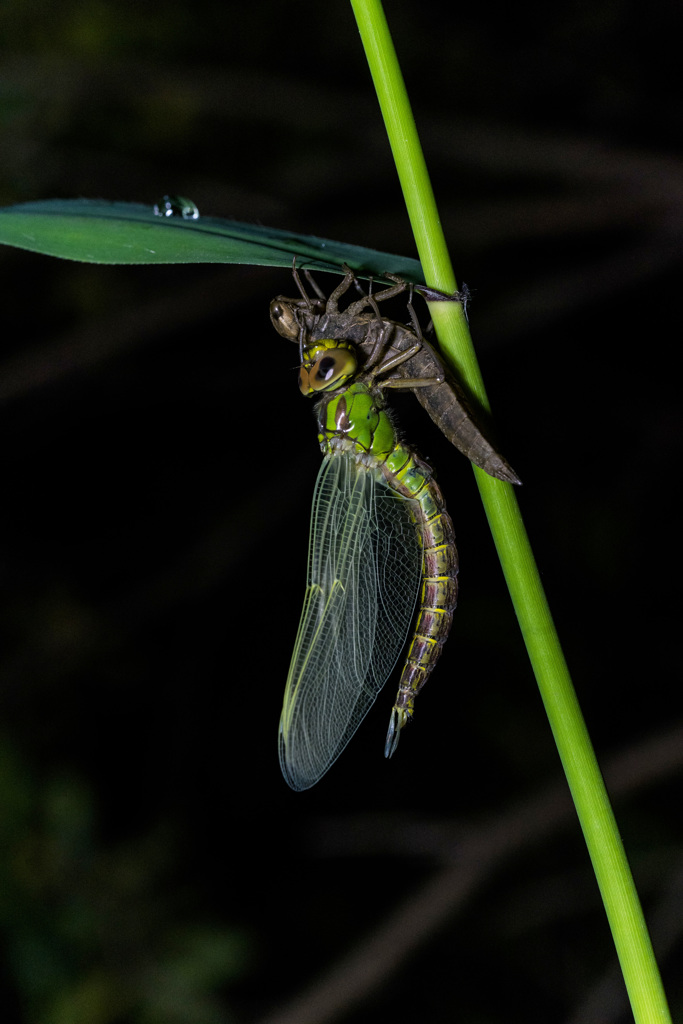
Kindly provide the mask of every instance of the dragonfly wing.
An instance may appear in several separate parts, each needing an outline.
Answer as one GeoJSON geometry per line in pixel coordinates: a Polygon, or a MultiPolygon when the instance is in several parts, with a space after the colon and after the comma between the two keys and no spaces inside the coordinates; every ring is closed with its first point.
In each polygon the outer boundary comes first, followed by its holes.
{"type": "Polygon", "coordinates": [[[309,548],[308,586],[285,691],[279,738],[280,762],[286,781],[295,790],[307,789],[318,781],[340,754],[360,724],[392,670],[409,632],[421,574],[421,550],[407,501],[390,490],[374,472],[357,463],[350,455],[326,455],[314,491],[309,548]]]}

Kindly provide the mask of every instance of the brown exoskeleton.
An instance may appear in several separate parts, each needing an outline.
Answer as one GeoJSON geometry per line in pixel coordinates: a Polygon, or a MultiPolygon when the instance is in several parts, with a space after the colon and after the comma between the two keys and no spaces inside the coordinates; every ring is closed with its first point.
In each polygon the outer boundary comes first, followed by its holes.
{"type": "MultiPolygon", "coordinates": [[[[327,299],[309,275],[307,280],[316,293],[315,299],[307,295],[295,266],[292,273],[302,298],[294,299],[278,296],[270,304],[271,322],[280,335],[299,344],[326,339],[351,341],[365,358],[364,370],[369,370],[381,360],[385,366],[387,360],[412,351],[410,358],[397,359],[395,376],[382,380],[383,387],[410,388],[441,431],[468,459],[494,477],[515,484],[522,482],[507,461],[495,448],[480,428],[461,387],[445,367],[431,345],[424,339],[410,301],[411,327],[383,318],[377,304],[412,288],[401,279],[387,273],[395,285],[375,294],[364,294],[340,312],[339,301],[352,285],[361,290],[355,274],[347,266],[345,276],[327,299]]],[[[464,302],[464,295],[445,296],[423,286],[415,286],[425,297],[464,302]]]]}

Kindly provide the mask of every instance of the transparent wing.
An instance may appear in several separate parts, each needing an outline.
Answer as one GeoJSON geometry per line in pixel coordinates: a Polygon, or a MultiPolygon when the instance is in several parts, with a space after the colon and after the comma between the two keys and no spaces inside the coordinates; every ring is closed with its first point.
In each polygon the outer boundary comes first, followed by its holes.
{"type": "Polygon", "coordinates": [[[313,786],[334,762],[357,729],[395,665],[409,632],[421,574],[421,551],[408,503],[348,455],[326,456],[319,473],[314,494],[309,545],[308,585],[285,692],[279,736],[280,762],[285,779],[295,791],[313,786]]]}

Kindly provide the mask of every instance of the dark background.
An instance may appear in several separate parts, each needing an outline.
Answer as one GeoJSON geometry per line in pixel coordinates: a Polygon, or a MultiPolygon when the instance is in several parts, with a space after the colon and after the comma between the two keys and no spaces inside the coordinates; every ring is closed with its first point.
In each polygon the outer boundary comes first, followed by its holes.
{"type": "MultiPolygon", "coordinates": [[[[628,1020],[609,930],[468,465],[440,436],[410,395],[398,403],[407,436],[435,462],[456,528],[461,558],[461,602],[446,652],[391,763],[381,756],[393,680],[339,762],[311,792],[294,795],[281,780],[275,749],[279,710],[304,587],[309,505],[319,460],[310,407],[296,390],[296,352],[269,328],[268,301],[293,289],[287,271],[228,267],[97,267],[1,248],[0,407],[2,426],[0,719],[1,973],[3,1020],[40,1024],[206,1024],[329,1021],[607,1022],[628,1020]],[[308,1009],[294,1001],[316,984],[308,1009]]],[[[622,2],[457,6],[405,0],[386,4],[459,280],[472,289],[471,324],[505,452],[525,482],[519,498],[584,712],[609,784],[674,1011],[682,1009],[683,842],[678,502],[681,450],[679,306],[683,204],[679,4],[622,2]]],[[[7,0],[0,11],[0,203],[81,196],[153,203],[168,191],[190,196],[203,212],[416,255],[351,10],[348,4],[73,2],[54,5],[7,0]]]]}

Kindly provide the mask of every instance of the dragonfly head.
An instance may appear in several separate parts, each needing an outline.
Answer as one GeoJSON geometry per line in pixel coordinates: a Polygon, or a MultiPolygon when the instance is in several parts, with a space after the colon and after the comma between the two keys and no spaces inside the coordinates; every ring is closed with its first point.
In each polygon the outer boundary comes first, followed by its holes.
{"type": "Polygon", "coordinates": [[[281,336],[298,344],[303,334],[312,330],[318,317],[325,311],[325,303],[319,299],[289,299],[282,296],[278,296],[270,302],[270,317],[272,325],[281,336]]]}
{"type": "Polygon", "coordinates": [[[338,389],[358,372],[358,364],[356,354],[352,344],[342,341],[329,339],[313,343],[305,348],[299,375],[299,387],[305,396],[338,389]]]}

